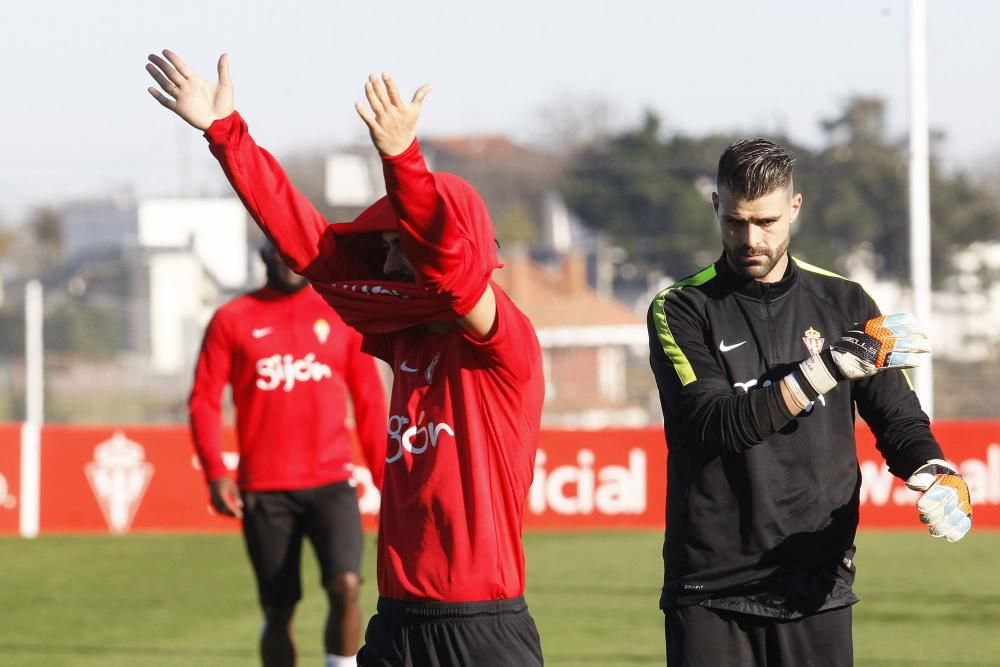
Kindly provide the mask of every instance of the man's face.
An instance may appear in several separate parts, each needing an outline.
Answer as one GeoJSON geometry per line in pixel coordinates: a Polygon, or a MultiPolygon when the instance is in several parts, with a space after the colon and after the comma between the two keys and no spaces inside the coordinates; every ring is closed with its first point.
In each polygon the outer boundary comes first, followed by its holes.
{"type": "Polygon", "coordinates": [[[293,292],[298,290],[305,286],[307,282],[306,278],[296,273],[286,265],[276,250],[268,249],[261,252],[261,257],[267,268],[267,274],[269,283],[274,287],[282,291],[289,292],[293,292]]]}
{"type": "Polygon", "coordinates": [[[802,194],[794,194],[791,186],[777,189],[752,201],[732,194],[727,188],[720,188],[720,193],[713,193],[713,203],[722,234],[722,239],[726,258],[731,268],[742,276],[764,282],[775,282],[781,279],[786,267],[791,225],[797,217],[802,203],[802,194]]]}
{"type": "Polygon", "coordinates": [[[404,255],[397,232],[382,232],[382,238],[383,244],[386,249],[386,257],[383,268],[383,273],[392,280],[399,282],[415,282],[415,273],[413,267],[404,255]]]}

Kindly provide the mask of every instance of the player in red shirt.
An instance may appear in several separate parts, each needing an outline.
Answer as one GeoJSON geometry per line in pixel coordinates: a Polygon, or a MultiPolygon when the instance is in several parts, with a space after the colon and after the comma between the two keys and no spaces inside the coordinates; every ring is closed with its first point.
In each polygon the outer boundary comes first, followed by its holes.
{"type": "Polygon", "coordinates": [[[360,637],[359,576],[362,540],[349,434],[346,423],[348,393],[352,399],[358,435],[376,486],[380,487],[384,465],[386,412],[382,385],[373,359],[361,351],[361,335],[345,325],[300,275],[296,275],[283,262],[270,242],[260,252],[267,268],[267,286],[226,303],[215,313],[204,336],[189,404],[193,440],[209,486],[211,502],[220,513],[241,518],[247,551],[252,561],[265,620],[259,645],[264,667],[282,667],[296,664],[291,620],[301,593],[300,556],[303,537],[309,537],[320,565],[321,581],[330,602],[324,638],[328,667],[354,665],[360,637]],[[236,409],[240,460],[237,481],[228,476],[221,453],[221,398],[225,385],[230,384],[236,409]]]}
{"type": "Polygon", "coordinates": [[[521,539],[522,514],[532,476],[543,397],[541,352],[531,323],[489,277],[497,263],[492,227],[481,199],[468,184],[452,175],[429,173],[415,137],[416,120],[428,87],[421,88],[407,105],[389,78],[370,77],[365,89],[370,111],[357,107],[382,158],[388,194],[350,223],[329,225],[289,183],[278,163],[255,143],[234,107],[227,55],[220,58],[216,85],[202,80],[174,54],[164,50],[164,58],[153,55],[147,69],[162,89],[148,90],[163,105],[206,134],[211,149],[251,214],[297,273],[303,274],[348,323],[365,333],[365,349],[389,362],[394,372],[378,549],[379,604],[358,657],[359,665],[442,666],[542,665],[540,640],[524,600],[524,560],[521,539]]]}

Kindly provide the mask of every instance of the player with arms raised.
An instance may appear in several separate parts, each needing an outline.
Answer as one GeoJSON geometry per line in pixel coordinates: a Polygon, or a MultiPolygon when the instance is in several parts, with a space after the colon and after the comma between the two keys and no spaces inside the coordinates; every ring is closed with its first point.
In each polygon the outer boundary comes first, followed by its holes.
{"type": "Polygon", "coordinates": [[[430,88],[424,86],[406,104],[388,75],[370,77],[364,87],[368,106],[357,105],[382,160],[388,194],[351,222],[330,225],[290,183],[273,157],[256,145],[235,108],[226,55],[219,59],[217,84],[199,79],[176,55],[166,50],[163,58],[153,55],[147,68],[162,90],[149,89],[160,103],[206,134],[210,147],[248,210],[296,272],[305,276],[344,320],[364,334],[364,348],[392,365],[393,378],[378,546],[379,612],[370,620],[359,665],[442,666],[542,665],[540,641],[523,597],[525,568],[520,534],[524,505],[532,477],[544,389],[540,348],[531,323],[490,278],[498,264],[492,226],[482,200],[469,184],[452,175],[428,171],[414,133],[420,107],[430,88]]]}

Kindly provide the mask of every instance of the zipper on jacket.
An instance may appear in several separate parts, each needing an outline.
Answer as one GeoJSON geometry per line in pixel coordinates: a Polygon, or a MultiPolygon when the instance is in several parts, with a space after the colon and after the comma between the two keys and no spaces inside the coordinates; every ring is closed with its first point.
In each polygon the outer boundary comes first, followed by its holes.
{"type": "Polygon", "coordinates": [[[777,339],[772,318],[770,312],[768,295],[769,291],[769,283],[761,283],[761,301],[763,305],[769,333],[770,337],[769,346],[772,355],[767,364],[769,368],[776,364],[779,358],[776,343],[777,339]]]}

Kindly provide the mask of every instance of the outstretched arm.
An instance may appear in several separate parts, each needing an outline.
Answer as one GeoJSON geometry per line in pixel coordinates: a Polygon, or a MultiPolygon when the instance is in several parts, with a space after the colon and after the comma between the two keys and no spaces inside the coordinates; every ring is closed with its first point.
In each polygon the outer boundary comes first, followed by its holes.
{"type": "Polygon", "coordinates": [[[273,241],[290,267],[311,280],[320,282],[338,280],[337,270],[349,274],[357,268],[338,253],[332,229],[308,199],[292,186],[278,162],[254,142],[243,119],[234,111],[232,82],[230,78],[228,54],[224,54],[218,59],[218,82],[209,83],[197,75],[173,51],[163,50],[164,57],[150,54],[146,69],[163,91],[151,86],[148,93],[195,128],[205,131],[212,153],[219,161],[228,179],[251,215],[268,237],[273,241]]]}
{"type": "MultiPolygon", "coordinates": [[[[383,158],[388,195],[400,217],[400,235],[404,253],[426,286],[444,292],[469,288],[469,269],[466,264],[473,254],[468,247],[469,237],[461,228],[460,214],[441,196],[435,176],[427,169],[416,141],[416,127],[423,101],[431,90],[429,85],[420,86],[408,104],[403,99],[393,79],[384,72],[381,79],[371,74],[365,85],[367,108],[361,103],[356,104],[356,110],[368,128],[374,145],[383,158]]],[[[494,329],[496,314],[495,295],[487,282],[484,289],[460,312],[459,324],[476,338],[487,338],[494,329]]]]}

